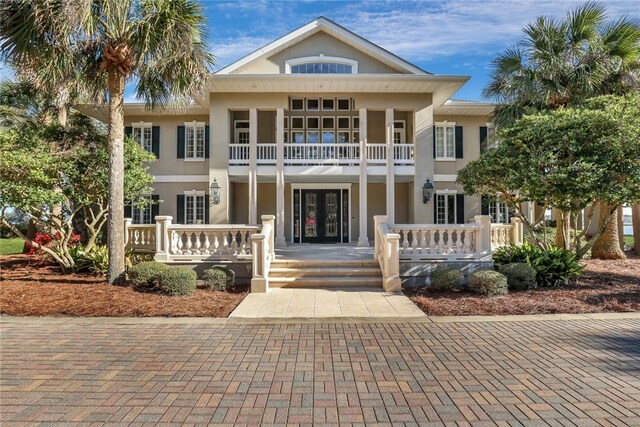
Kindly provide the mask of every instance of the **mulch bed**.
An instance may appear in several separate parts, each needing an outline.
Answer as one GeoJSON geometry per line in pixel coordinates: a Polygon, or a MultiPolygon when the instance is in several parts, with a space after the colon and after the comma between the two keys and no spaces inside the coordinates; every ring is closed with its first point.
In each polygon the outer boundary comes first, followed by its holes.
{"type": "Polygon", "coordinates": [[[437,316],[484,315],[517,315],[557,313],[636,312],[640,311],[640,256],[629,252],[626,260],[588,260],[586,270],[577,282],[565,287],[555,288],[543,288],[527,291],[514,291],[504,296],[484,297],[466,291],[442,293],[433,293],[422,290],[408,290],[404,292],[427,314],[437,316]]]}
{"type": "Polygon", "coordinates": [[[152,317],[156,316],[177,317],[183,316],[200,317],[227,317],[246,295],[248,287],[243,287],[233,292],[220,292],[207,289],[197,289],[192,295],[179,297],[167,296],[149,291],[137,290],[129,286],[118,286],[108,285],[103,277],[98,277],[87,274],[64,274],[55,266],[25,255],[0,256],[0,313],[4,315],[25,316],[34,316],[139,317],[152,317]]]}

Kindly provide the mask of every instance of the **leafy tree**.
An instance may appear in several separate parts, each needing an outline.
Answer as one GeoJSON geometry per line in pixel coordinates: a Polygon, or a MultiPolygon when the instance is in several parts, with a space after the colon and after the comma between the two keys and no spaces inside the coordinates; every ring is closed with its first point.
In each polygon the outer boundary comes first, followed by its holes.
{"type": "MultiPolygon", "coordinates": [[[[581,258],[605,231],[610,222],[615,222],[610,215],[618,205],[629,203],[640,198],[640,94],[633,94],[625,97],[607,96],[594,99],[583,108],[567,108],[525,116],[512,125],[499,131],[500,143],[486,152],[459,172],[458,179],[467,194],[496,196],[503,202],[521,219],[530,231],[533,227],[522,208],[522,202],[529,201],[569,213],[575,221],[579,213],[587,208],[586,223],[583,230],[574,234],[573,238],[576,255],[581,258]],[[595,235],[590,238],[585,246],[581,246],[580,239],[584,237],[598,201],[604,203],[608,210],[595,235]]],[[[545,243],[540,241],[531,233],[535,243],[544,248],[545,243]]],[[[567,234],[565,241],[570,241],[567,234]]]]}
{"type": "MultiPolygon", "coordinates": [[[[71,115],[67,126],[38,124],[17,129],[6,129],[0,132],[0,157],[2,161],[0,169],[0,219],[2,224],[28,243],[52,257],[64,271],[74,270],[75,262],[70,250],[75,221],[82,216],[89,235],[85,250],[90,251],[107,218],[108,176],[109,172],[106,134],[95,128],[87,116],[71,115]],[[55,237],[52,247],[45,247],[35,242],[14,225],[5,214],[14,209],[24,214],[37,223],[39,229],[55,237]]],[[[155,157],[129,138],[125,144],[125,195],[128,200],[144,202],[140,195],[150,192],[153,179],[144,163],[152,161],[155,157]]]]}
{"type": "Polygon", "coordinates": [[[22,70],[29,69],[34,76],[48,75],[49,80],[65,81],[69,75],[82,80],[86,87],[107,88],[109,103],[109,195],[108,240],[110,259],[108,281],[114,282],[122,278],[125,268],[123,240],[124,187],[123,183],[124,155],[124,117],[123,102],[125,85],[129,81],[135,83],[138,97],[144,99],[150,108],[185,99],[203,89],[208,75],[208,66],[213,63],[213,56],[207,52],[205,26],[201,5],[194,0],[107,0],[98,2],[70,1],[20,1],[4,0],[0,5],[0,14],[4,17],[0,26],[0,52],[5,60],[22,70]],[[38,68],[50,61],[50,73],[37,73],[38,68]]]}

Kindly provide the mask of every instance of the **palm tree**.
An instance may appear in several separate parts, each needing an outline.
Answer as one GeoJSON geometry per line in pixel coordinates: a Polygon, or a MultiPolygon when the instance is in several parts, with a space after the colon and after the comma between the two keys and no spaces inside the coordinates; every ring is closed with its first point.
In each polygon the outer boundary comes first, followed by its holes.
{"type": "Polygon", "coordinates": [[[197,92],[203,90],[209,73],[208,67],[213,64],[213,56],[207,52],[205,22],[201,5],[193,0],[114,0],[74,1],[34,0],[28,1],[2,0],[0,10],[3,20],[0,26],[0,53],[3,59],[21,70],[31,70],[33,76],[43,76],[52,81],[64,81],[70,75],[81,81],[94,102],[101,92],[106,91],[109,107],[109,122],[108,137],[110,154],[108,243],[110,259],[108,279],[111,284],[121,279],[125,271],[124,252],[123,148],[124,130],[123,98],[126,82],[135,82],[137,96],[145,101],[149,108],[161,107],[170,102],[182,103],[197,92]],[[37,71],[44,66],[47,72],[37,71]]]}
{"type": "MultiPolygon", "coordinates": [[[[509,126],[525,113],[576,105],[591,97],[608,94],[623,94],[640,88],[640,23],[625,17],[609,22],[603,5],[593,2],[587,2],[567,14],[564,19],[540,17],[523,29],[525,37],[518,45],[509,48],[492,62],[491,80],[482,93],[499,104],[493,119],[494,124],[499,127],[509,126]]],[[[616,227],[612,224],[602,236],[602,242],[593,249],[596,257],[600,248],[607,250],[608,256],[624,257],[624,253],[617,247],[617,238],[613,238],[616,227]]],[[[566,247],[569,228],[569,219],[566,213],[558,212],[556,246],[566,247]]],[[[604,207],[601,212],[613,211],[611,207],[604,207]]],[[[607,217],[605,221],[609,224],[611,218],[607,217]]]]}

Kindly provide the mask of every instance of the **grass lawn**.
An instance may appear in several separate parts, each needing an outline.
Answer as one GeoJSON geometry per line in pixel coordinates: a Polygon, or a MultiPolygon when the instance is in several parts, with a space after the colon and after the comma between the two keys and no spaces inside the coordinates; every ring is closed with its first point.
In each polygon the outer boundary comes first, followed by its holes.
{"type": "Polygon", "coordinates": [[[625,235],[624,238],[625,243],[630,246],[633,245],[634,241],[634,240],[632,235],[625,235]]]}
{"type": "Polygon", "coordinates": [[[24,242],[21,238],[2,238],[0,241],[0,255],[7,255],[18,254],[22,253],[24,242]]]}

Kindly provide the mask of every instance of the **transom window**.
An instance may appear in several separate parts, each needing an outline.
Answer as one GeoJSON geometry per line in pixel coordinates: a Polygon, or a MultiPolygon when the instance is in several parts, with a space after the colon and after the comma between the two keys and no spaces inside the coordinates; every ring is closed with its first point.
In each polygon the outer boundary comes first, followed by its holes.
{"type": "Polygon", "coordinates": [[[249,144],[249,138],[250,140],[249,131],[249,120],[236,120],[234,123],[234,139],[235,143],[240,144],[249,144]]]}
{"type": "Polygon", "coordinates": [[[436,145],[436,154],[435,152],[436,159],[455,159],[455,123],[448,123],[446,124],[436,125],[435,131],[436,145]]]}
{"type": "Polygon", "coordinates": [[[298,58],[287,60],[285,64],[285,72],[289,74],[358,74],[358,62],[348,58],[325,56],[321,54],[317,56],[298,58]]]}
{"type": "Polygon", "coordinates": [[[133,203],[131,207],[132,213],[132,224],[153,224],[152,215],[151,195],[147,196],[140,197],[148,200],[148,202],[143,202],[133,203]]]}
{"type": "Polygon", "coordinates": [[[205,194],[185,194],[185,224],[205,224],[205,194]]]}
{"type": "Polygon", "coordinates": [[[456,193],[443,193],[439,194],[437,193],[435,198],[436,208],[436,224],[456,224],[456,193]]]}
{"type": "Polygon", "coordinates": [[[139,123],[137,124],[132,124],[132,133],[133,139],[141,145],[143,149],[149,152],[152,152],[152,123],[139,123]]]}
{"type": "Polygon", "coordinates": [[[185,159],[205,159],[205,127],[204,123],[193,123],[185,123],[185,144],[186,150],[185,159]]]}

